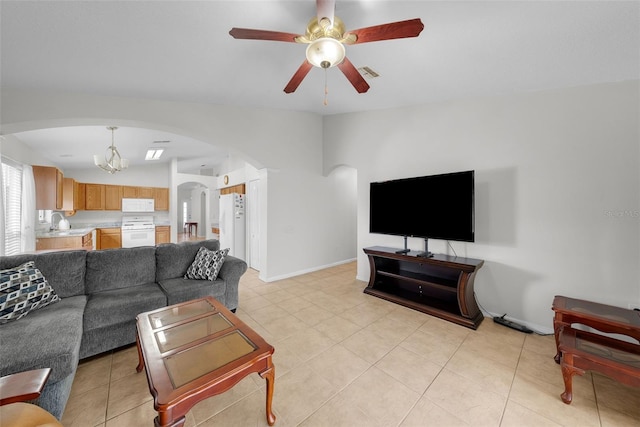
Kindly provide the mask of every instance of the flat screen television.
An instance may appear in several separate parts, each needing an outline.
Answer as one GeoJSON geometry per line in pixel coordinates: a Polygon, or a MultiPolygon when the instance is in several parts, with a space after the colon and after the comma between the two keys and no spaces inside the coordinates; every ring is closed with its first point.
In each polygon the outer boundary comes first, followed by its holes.
{"type": "Polygon", "coordinates": [[[370,183],[370,233],[384,234],[413,237],[472,242],[474,241],[474,170],[370,183]]]}

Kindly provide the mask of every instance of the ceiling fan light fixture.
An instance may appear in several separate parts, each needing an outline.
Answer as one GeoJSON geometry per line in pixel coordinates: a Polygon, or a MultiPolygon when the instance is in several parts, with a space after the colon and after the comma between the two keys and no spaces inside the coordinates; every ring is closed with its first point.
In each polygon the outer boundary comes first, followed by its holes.
{"type": "Polygon", "coordinates": [[[338,65],[344,60],[346,53],[344,45],[339,41],[333,38],[327,37],[322,37],[310,43],[306,50],[306,59],[313,65],[320,68],[329,68],[338,65]]]}

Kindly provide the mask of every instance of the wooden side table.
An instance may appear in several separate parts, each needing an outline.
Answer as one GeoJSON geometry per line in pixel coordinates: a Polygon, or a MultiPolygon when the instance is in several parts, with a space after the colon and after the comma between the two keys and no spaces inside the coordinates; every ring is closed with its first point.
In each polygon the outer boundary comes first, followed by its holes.
{"type": "Polygon", "coordinates": [[[569,327],[575,323],[584,325],[606,333],[615,333],[625,335],[634,338],[640,343],[640,312],[619,307],[613,306],[562,296],[555,296],[552,307],[552,309],[555,313],[554,322],[554,330],[557,352],[554,358],[556,363],[560,363],[561,355],[559,349],[559,336],[561,328],[565,326],[569,327]]]}
{"type": "Polygon", "coordinates": [[[39,397],[51,372],[51,368],[44,368],[42,369],[32,370],[9,375],[0,378],[0,406],[12,403],[33,400],[39,397]]]}
{"type": "Polygon", "coordinates": [[[572,378],[574,374],[583,375],[587,371],[596,371],[629,386],[640,387],[640,349],[639,345],[602,335],[565,326],[559,331],[559,350],[562,355],[560,363],[565,386],[565,390],[561,395],[562,401],[569,405],[572,401],[572,378]]]}

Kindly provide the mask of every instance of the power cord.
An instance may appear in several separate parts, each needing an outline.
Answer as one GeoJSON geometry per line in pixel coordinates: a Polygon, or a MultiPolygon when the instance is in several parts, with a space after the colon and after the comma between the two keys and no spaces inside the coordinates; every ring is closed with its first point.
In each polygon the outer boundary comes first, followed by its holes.
{"type": "MultiPolygon", "coordinates": [[[[527,327],[522,326],[525,328],[530,331],[539,336],[547,336],[554,335],[554,333],[543,333],[527,327]]],[[[511,322],[505,319],[504,319],[507,313],[506,313],[501,316],[497,316],[493,317],[494,321],[497,319],[501,319],[502,320],[496,323],[499,323],[504,324],[507,322],[514,324],[516,322],[511,322]]],[[[481,310],[485,313],[490,315],[491,313],[484,308],[480,303],[478,300],[477,294],[474,291],[474,296],[477,303],[481,310]]]]}
{"type": "Polygon", "coordinates": [[[457,256],[457,254],[455,250],[451,244],[450,241],[447,240],[447,243],[449,247],[450,247],[453,252],[455,256],[456,258],[457,256]]]}

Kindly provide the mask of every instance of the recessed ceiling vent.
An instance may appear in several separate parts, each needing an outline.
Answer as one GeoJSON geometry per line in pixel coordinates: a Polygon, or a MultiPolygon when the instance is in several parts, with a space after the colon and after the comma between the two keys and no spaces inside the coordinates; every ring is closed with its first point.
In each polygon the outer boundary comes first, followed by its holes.
{"type": "Polygon", "coordinates": [[[371,79],[379,77],[379,74],[367,66],[362,67],[358,68],[358,70],[362,75],[362,76],[366,78],[371,79]]]}
{"type": "Polygon", "coordinates": [[[169,140],[156,140],[158,141],[153,141],[153,144],[166,144],[172,142],[169,140]]]}

